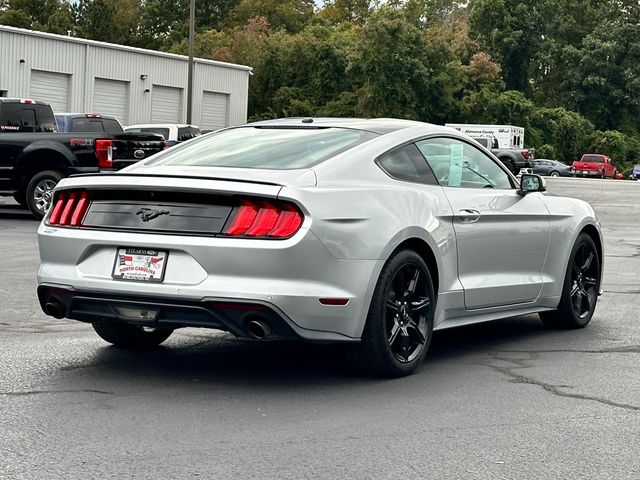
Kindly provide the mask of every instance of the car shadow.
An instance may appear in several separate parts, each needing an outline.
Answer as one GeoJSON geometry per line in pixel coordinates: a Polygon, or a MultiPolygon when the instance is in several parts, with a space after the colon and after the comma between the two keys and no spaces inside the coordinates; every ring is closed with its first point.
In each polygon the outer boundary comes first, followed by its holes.
{"type": "MultiPolygon", "coordinates": [[[[66,370],[82,369],[82,381],[108,381],[109,386],[121,382],[170,384],[193,383],[273,387],[277,385],[301,387],[322,384],[354,384],[380,380],[367,372],[361,363],[361,353],[356,345],[334,344],[324,345],[282,341],[252,341],[237,339],[229,335],[210,335],[191,329],[182,333],[177,333],[162,347],[145,351],[130,351],[111,346],[99,346],[87,365],[70,367],[66,370]]],[[[522,343],[562,334],[544,328],[536,316],[529,315],[477,325],[435,332],[425,364],[413,377],[418,381],[422,377],[449,365],[451,361],[462,362],[476,361],[479,353],[522,348],[522,343]]],[[[72,372],[66,371],[65,377],[72,372]]]]}
{"type": "Polygon", "coordinates": [[[0,219],[21,219],[32,220],[36,223],[38,221],[33,215],[29,209],[18,204],[4,202],[0,202],[0,219]]]}

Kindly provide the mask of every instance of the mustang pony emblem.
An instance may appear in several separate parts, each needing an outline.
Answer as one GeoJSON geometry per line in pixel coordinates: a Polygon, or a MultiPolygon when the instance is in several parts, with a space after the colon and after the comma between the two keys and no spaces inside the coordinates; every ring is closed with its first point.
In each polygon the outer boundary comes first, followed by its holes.
{"type": "Polygon", "coordinates": [[[169,215],[170,212],[167,210],[158,210],[147,208],[140,208],[136,213],[136,215],[140,215],[143,222],[147,222],[153,219],[162,215],[169,215]]]}

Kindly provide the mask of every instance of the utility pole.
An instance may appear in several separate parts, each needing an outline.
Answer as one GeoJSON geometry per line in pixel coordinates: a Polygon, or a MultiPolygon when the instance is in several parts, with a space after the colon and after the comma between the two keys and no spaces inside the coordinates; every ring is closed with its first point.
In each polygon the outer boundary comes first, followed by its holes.
{"type": "Polygon", "coordinates": [[[189,19],[189,31],[188,54],[188,74],[187,97],[187,124],[192,124],[193,82],[193,55],[194,41],[195,19],[195,0],[190,0],[189,19]]]}

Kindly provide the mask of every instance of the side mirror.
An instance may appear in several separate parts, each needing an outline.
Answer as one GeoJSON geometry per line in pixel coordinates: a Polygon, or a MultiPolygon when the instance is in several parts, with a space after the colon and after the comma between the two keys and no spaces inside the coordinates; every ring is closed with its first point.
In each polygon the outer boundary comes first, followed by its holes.
{"type": "Polygon", "coordinates": [[[546,191],[546,181],[540,175],[532,174],[522,174],[520,182],[520,189],[516,191],[519,195],[524,196],[529,193],[536,192],[542,192],[546,191]]]}

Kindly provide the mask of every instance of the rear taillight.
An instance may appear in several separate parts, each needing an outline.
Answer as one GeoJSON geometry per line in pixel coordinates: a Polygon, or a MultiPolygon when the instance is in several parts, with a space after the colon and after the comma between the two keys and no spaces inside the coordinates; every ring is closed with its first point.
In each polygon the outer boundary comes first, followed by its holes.
{"type": "Polygon", "coordinates": [[[283,202],[244,200],[235,210],[222,233],[229,236],[239,236],[253,238],[288,238],[295,234],[303,224],[303,217],[299,210],[292,204],[283,202]]]}
{"type": "Polygon", "coordinates": [[[95,140],[95,148],[98,159],[98,166],[101,168],[113,168],[113,147],[112,140],[95,140]]]}
{"type": "Polygon", "coordinates": [[[523,150],[520,152],[522,156],[525,160],[528,160],[530,155],[530,151],[528,150],[523,150]]]}
{"type": "Polygon", "coordinates": [[[46,223],[53,226],[65,226],[78,227],[82,225],[82,222],[87,211],[90,203],[87,192],[69,191],[62,191],[58,193],[49,217],[46,223]]]}

